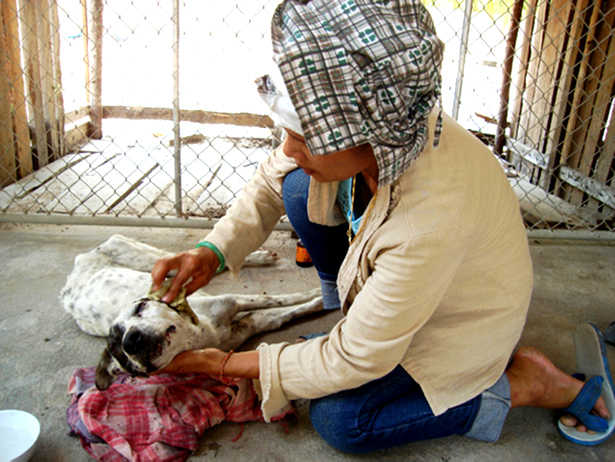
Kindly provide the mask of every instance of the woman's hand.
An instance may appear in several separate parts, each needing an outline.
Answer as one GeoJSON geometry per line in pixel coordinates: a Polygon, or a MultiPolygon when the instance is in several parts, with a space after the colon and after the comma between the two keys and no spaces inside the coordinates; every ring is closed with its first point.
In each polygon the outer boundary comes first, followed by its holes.
{"type": "Polygon", "coordinates": [[[170,304],[177,296],[184,285],[186,286],[186,295],[189,295],[201,287],[207,284],[215,274],[220,262],[214,252],[210,249],[206,247],[201,247],[182,252],[174,256],[160,259],[155,264],[151,274],[153,283],[152,290],[158,290],[169,272],[173,270],[177,271],[169,289],[161,300],[170,304]]]}
{"type": "Polygon", "coordinates": [[[215,348],[205,348],[207,349],[188,350],[179,354],[165,367],[155,372],[155,374],[160,374],[164,373],[173,374],[184,374],[195,373],[206,374],[214,376],[218,376],[221,372],[221,368],[227,353],[215,348]]]}
{"type": "Polygon", "coordinates": [[[258,351],[254,350],[239,352],[227,352],[214,348],[207,348],[203,349],[189,350],[177,355],[168,365],[153,374],[167,373],[174,374],[180,374],[197,373],[206,374],[217,377],[221,376],[232,377],[253,378],[251,379],[259,378],[259,355],[258,351]]]}

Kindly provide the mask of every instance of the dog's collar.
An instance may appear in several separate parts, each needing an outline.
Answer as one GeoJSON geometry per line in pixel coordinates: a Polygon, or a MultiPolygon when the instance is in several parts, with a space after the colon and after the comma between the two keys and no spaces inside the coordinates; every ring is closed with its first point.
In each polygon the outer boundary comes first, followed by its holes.
{"type": "Polygon", "coordinates": [[[150,291],[147,297],[142,298],[141,301],[157,301],[163,303],[180,314],[184,313],[187,314],[195,325],[199,324],[198,318],[188,303],[186,296],[186,288],[184,287],[181,289],[177,297],[170,303],[162,300],[162,298],[169,288],[171,284],[171,280],[166,280],[158,290],[154,291],[150,289],[150,291]]]}

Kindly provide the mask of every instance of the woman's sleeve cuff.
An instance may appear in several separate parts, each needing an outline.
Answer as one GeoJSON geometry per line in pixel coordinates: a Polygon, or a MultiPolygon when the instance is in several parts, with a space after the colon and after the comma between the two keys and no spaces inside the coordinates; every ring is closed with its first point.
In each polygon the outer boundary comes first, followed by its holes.
{"type": "Polygon", "coordinates": [[[285,342],[280,344],[270,345],[264,343],[258,346],[257,350],[259,353],[259,380],[255,382],[256,389],[261,399],[261,410],[265,421],[269,422],[277,420],[281,416],[286,415],[291,409],[291,405],[283,391],[281,385],[278,365],[281,351],[289,343],[285,342]]]}

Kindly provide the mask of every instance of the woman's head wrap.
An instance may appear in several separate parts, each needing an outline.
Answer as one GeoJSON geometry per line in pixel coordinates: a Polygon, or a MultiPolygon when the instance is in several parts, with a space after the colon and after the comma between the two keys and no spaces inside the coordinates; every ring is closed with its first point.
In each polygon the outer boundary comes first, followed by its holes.
{"type": "MultiPolygon", "coordinates": [[[[440,100],[441,82],[440,70],[444,46],[436,35],[431,17],[419,0],[310,0],[285,0],[275,11],[272,22],[272,37],[274,56],[286,86],[273,91],[282,96],[287,91],[295,110],[294,123],[299,122],[308,147],[313,155],[326,154],[368,143],[372,145],[379,169],[379,186],[392,183],[403,173],[424,148],[428,137],[427,118],[440,100]]],[[[265,92],[267,77],[258,80],[260,91],[265,92]]],[[[435,140],[437,145],[441,121],[439,117],[435,140]]]]}

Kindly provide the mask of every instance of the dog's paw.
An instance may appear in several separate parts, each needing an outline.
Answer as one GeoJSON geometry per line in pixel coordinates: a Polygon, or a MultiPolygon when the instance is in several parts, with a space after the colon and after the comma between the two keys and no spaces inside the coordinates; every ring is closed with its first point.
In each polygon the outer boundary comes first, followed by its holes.
{"type": "Polygon", "coordinates": [[[247,256],[244,262],[244,266],[266,266],[274,264],[279,260],[279,255],[275,252],[268,250],[258,250],[253,252],[247,256]]]}

